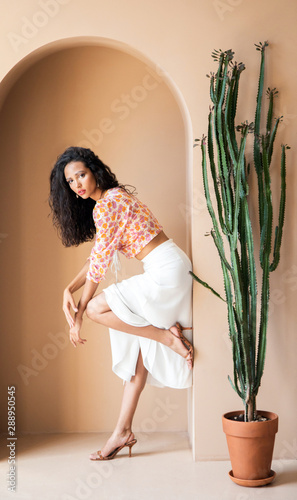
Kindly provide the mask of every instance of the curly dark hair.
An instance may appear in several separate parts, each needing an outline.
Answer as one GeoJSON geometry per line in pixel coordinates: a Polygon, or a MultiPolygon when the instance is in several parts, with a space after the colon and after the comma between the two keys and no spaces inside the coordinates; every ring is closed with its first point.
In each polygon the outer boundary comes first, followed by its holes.
{"type": "Polygon", "coordinates": [[[121,187],[127,191],[126,187],[118,183],[115,175],[108,166],[104,164],[94,152],[89,149],[78,147],[69,147],[58,157],[50,175],[50,190],[49,203],[52,214],[53,224],[57,229],[62,241],[63,245],[67,247],[79,245],[81,243],[92,240],[96,232],[92,214],[96,202],[90,198],[86,199],[78,198],[65,179],[64,170],[67,164],[73,161],[78,161],[83,162],[86,167],[90,169],[94,176],[99,187],[103,191],[116,187],[121,187]]]}

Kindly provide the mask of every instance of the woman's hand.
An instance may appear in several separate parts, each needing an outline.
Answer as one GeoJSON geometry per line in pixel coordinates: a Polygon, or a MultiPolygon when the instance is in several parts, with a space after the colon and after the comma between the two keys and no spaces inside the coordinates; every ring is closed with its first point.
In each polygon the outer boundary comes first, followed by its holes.
{"type": "Polygon", "coordinates": [[[70,340],[72,344],[76,347],[77,343],[82,345],[87,339],[81,339],[80,335],[80,331],[82,324],[82,318],[85,310],[89,301],[93,296],[98,286],[98,283],[94,283],[86,279],[86,280],[82,294],[77,308],[71,291],[77,291],[71,287],[71,283],[64,291],[63,300],[63,310],[67,321],[70,327],[70,340]],[[71,312],[71,307],[75,313],[74,318],[72,317],[71,312]]]}
{"type": "Polygon", "coordinates": [[[77,343],[82,345],[88,340],[80,338],[80,332],[82,324],[82,318],[76,315],[75,317],[75,321],[74,325],[70,328],[70,340],[74,347],[76,347],[77,343]]]}
{"type": "Polygon", "coordinates": [[[67,321],[70,327],[70,328],[74,327],[75,323],[74,319],[71,314],[71,307],[76,314],[78,310],[76,305],[72,294],[69,289],[70,288],[66,288],[64,291],[63,296],[63,310],[67,321]]]}

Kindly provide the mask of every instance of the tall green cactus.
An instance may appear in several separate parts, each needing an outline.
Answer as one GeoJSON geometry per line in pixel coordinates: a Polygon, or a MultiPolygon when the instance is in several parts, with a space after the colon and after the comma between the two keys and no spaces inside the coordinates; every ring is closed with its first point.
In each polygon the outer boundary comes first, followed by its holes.
{"type": "MultiPolygon", "coordinates": [[[[210,233],[219,254],[223,275],[230,336],[233,354],[233,381],[228,377],[233,388],[243,401],[246,422],[256,419],[256,398],[263,373],[265,357],[269,299],[269,283],[270,273],[275,270],[279,262],[285,210],[286,190],[286,145],[282,145],[281,164],[281,189],[278,224],[275,230],[274,246],[272,251],[273,211],[270,170],[276,133],[281,117],[277,118],[272,128],[274,101],[277,91],[269,88],[267,92],[269,103],[265,133],[261,133],[260,128],[264,80],[265,50],[269,43],[265,42],[255,46],[261,53],[261,60],[255,118],[255,123],[245,122],[235,128],[236,111],[240,76],[245,67],[242,63],[233,62],[234,53],[230,50],[224,52],[215,50],[212,56],[218,63],[218,71],[210,76],[210,94],[213,105],[210,110],[208,121],[208,136],[196,141],[201,141],[203,181],[206,200],[213,227],[210,233]],[[247,161],[246,144],[249,132],[254,136],[253,156],[258,185],[260,244],[259,260],[261,269],[261,302],[259,328],[257,326],[257,279],[254,243],[254,232],[251,222],[248,202],[250,165],[247,161]],[[207,150],[216,203],[216,210],[211,200],[207,169],[207,150]],[[240,140],[236,135],[236,130],[241,134],[240,140]]],[[[217,292],[193,273],[191,273],[196,280],[221,298],[217,292]]]]}

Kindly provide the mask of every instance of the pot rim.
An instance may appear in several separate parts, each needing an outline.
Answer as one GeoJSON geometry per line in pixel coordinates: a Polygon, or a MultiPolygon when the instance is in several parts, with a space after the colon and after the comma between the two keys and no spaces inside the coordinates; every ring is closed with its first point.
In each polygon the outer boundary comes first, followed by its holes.
{"type": "Polygon", "coordinates": [[[269,418],[269,420],[260,422],[256,421],[246,422],[230,420],[229,416],[230,417],[242,414],[244,412],[241,410],[224,413],[222,417],[223,430],[226,434],[241,437],[259,437],[263,435],[272,435],[278,432],[278,415],[272,412],[261,410],[257,410],[257,413],[269,418]]]}

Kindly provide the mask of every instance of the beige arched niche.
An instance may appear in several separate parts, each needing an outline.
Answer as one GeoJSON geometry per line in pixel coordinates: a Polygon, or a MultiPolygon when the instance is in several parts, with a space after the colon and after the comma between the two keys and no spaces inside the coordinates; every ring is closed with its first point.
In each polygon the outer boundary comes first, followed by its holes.
{"type": "MultiPolygon", "coordinates": [[[[1,368],[1,385],[16,385],[18,397],[18,432],[54,432],[111,431],[115,424],[122,392],[122,382],[111,371],[111,359],[108,332],[86,319],[83,332],[89,342],[82,348],[74,349],[67,340],[67,327],[61,308],[62,290],[83,264],[91,249],[91,243],[68,249],[63,248],[51,223],[48,206],[49,174],[57,156],[69,145],[89,146],[111,167],[121,182],[136,186],[139,197],[148,204],[164,226],[166,233],[190,254],[190,192],[192,137],[190,120],[185,103],[177,88],[166,73],[142,55],[121,43],[102,39],[80,38],[59,41],[45,46],[26,57],[7,75],[0,86],[1,154],[1,252],[2,268],[1,293],[3,310],[2,327],[6,342],[1,368]]],[[[191,431],[191,394],[186,391],[153,388],[148,386],[144,392],[135,419],[135,430],[144,432],[168,430],[191,431]]],[[[141,270],[141,264],[122,259],[121,278],[141,270]]],[[[109,284],[114,278],[110,272],[105,284],[109,284]]]]}

